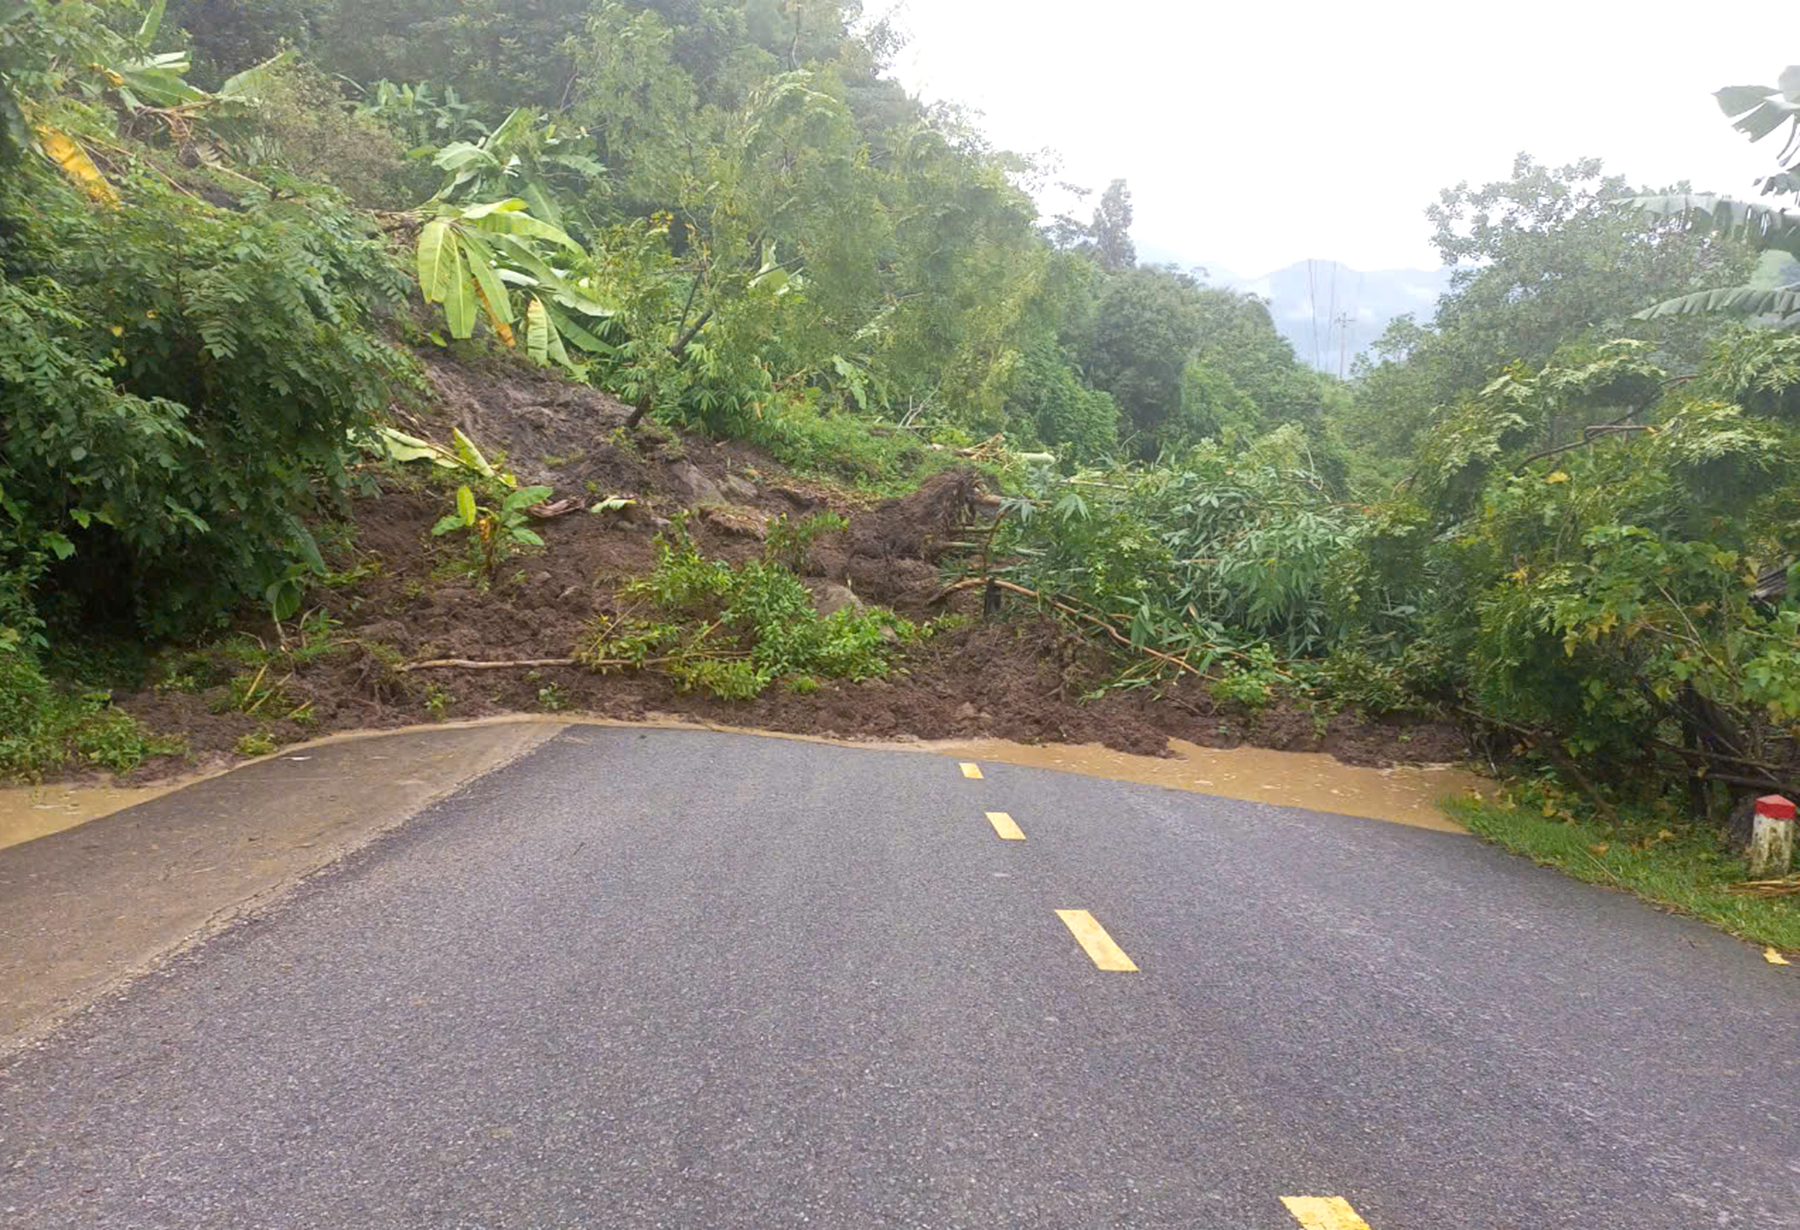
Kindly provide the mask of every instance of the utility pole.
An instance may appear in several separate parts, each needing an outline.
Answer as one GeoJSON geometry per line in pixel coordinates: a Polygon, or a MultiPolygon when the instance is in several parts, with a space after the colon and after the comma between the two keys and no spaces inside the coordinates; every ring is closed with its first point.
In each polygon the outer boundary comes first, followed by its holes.
{"type": "Polygon", "coordinates": [[[1340,370],[1339,375],[1340,381],[1344,379],[1346,374],[1348,332],[1351,324],[1351,319],[1347,313],[1341,313],[1336,318],[1334,322],[1340,330],[1340,370]]]}

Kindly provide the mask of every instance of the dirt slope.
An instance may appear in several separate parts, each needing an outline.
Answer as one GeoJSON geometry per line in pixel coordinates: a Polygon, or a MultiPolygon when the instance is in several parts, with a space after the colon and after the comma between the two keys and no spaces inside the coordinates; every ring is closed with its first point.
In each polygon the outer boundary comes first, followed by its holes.
{"type": "MultiPolygon", "coordinates": [[[[587,712],[627,720],[659,712],[782,731],[890,739],[991,736],[1027,742],[1101,743],[1122,751],[1161,754],[1171,736],[1208,746],[1255,745],[1332,753],[1351,763],[1442,762],[1465,754],[1460,732],[1437,722],[1375,722],[1340,714],[1319,729],[1311,713],[1281,707],[1256,713],[1216,702],[1198,686],[1116,692],[1083,701],[1108,674],[1108,656],[1057,623],[1015,606],[983,620],[979,594],[967,590],[941,602],[940,561],[959,524],[980,511],[985,478],[971,469],[946,470],[901,499],[876,502],[783,473],[759,450],[650,427],[626,433],[627,407],[595,391],[511,365],[474,369],[431,355],[426,368],[440,396],[438,412],[410,423],[413,430],[443,440],[453,424],[498,454],[522,484],[543,483],[578,501],[575,512],[536,524],[548,549],[511,558],[486,588],[448,568],[457,549],[429,532],[449,506],[442,485],[368,469],[378,490],[355,501],[334,568],[354,581],[314,592],[307,601],[336,625],[293,642],[302,650],[263,674],[277,693],[248,714],[230,703],[251,667],[216,650],[170,657],[160,686],[119,697],[119,705],[159,730],[184,732],[199,760],[230,756],[242,737],[266,733],[279,744],[333,731],[519,711],[587,712]],[[908,651],[902,671],[884,680],[826,686],[805,697],[775,687],[746,703],[681,693],[657,674],[598,676],[574,667],[399,672],[400,663],[446,658],[499,661],[566,657],[596,614],[617,612],[620,584],[651,567],[654,536],[670,516],[687,509],[690,533],[706,555],[736,561],[757,554],[769,520],[830,508],[849,518],[849,528],[815,543],[806,569],[815,592],[835,585],[918,620],[958,611],[970,622],[908,651]],[[607,495],[636,501],[626,513],[588,514],[586,506],[607,495]]],[[[237,635],[277,644],[267,613],[248,612],[237,635]]]]}

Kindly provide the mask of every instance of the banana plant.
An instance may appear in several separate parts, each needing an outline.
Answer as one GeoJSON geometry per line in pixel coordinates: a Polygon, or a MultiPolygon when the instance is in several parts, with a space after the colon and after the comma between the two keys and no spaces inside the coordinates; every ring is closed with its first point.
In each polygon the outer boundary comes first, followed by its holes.
{"type": "MultiPolygon", "coordinates": [[[[1746,242],[1761,252],[1800,261],[1800,210],[1747,202],[1707,193],[1631,197],[1622,203],[1651,218],[1678,218],[1687,229],[1707,233],[1726,240],[1746,242]]],[[[1760,181],[1763,195],[1800,194],[1800,64],[1785,68],[1775,88],[1762,85],[1725,87],[1714,94],[1723,113],[1754,143],[1787,128],[1784,146],[1776,157],[1781,170],[1760,181]]],[[[1800,282],[1783,278],[1788,259],[1765,260],[1755,279],[1744,285],[1696,292],[1653,305],[1636,314],[1643,319],[1690,313],[1727,312],[1776,316],[1784,327],[1800,325],[1800,282]]]]}
{"type": "Polygon", "coordinates": [[[497,508],[479,504],[472,487],[464,485],[456,493],[456,510],[438,521],[432,532],[435,537],[460,531],[469,533],[485,574],[490,580],[495,576],[498,566],[513,549],[520,546],[543,547],[543,539],[529,527],[527,509],[546,500],[553,492],[549,486],[535,486],[512,491],[497,508]]]}
{"type": "Polygon", "coordinates": [[[526,200],[514,198],[472,206],[441,205],[421,229],[417,250],[419,279],[427,302],[442,304],[452,338],[471,338],[478,319],[484,315],[496,335],[510,348],[518,345],[511,288],[518,287],[526,303],[522,314],[526,353],[542,366],[554,362],[580,376],[584,368],[570,356],[565,339],[594,354],[610,351],[578,317],[600,322],[614,314],[573,271],[590,263],[586,251],[558,226],[531,215],[526,200]]]}
{"type": "Polygon", "coordinates": [[[476,142],[454,141],[438,150],[432,162],[445,172],[445,180],[434,200],[448,201],[458,196],[483,200],[498,195],[524,197],[535,216],[560,228],[564,222],[548,177],[555,170],[572,171],[584,178],[598,178],[606,169],[595,159],[579,151],[587,132],[544,121],[534,108],[515,109],[494,131],[476,142]]]}

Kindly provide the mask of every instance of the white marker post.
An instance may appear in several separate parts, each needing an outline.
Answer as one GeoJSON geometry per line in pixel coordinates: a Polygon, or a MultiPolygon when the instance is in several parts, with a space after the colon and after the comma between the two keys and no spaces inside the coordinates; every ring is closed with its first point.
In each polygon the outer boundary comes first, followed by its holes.
{"type": "Polygon", "coordinates": [[[1784,796],[1770,795],[1756,799],[1751,842],[1747,853],[1750,873],[1753,877],[1767,874],[1772,870],[1777,875],[1785,875],[1790,868],[1794,845],[1795,804],[1784,796]]]}

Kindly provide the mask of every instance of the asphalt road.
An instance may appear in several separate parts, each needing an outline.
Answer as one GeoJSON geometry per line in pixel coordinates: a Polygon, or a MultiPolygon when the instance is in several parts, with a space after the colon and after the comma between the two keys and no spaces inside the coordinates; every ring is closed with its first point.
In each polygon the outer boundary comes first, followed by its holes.
{"type": "Polygon", "coordinates": [[[1334,1230],[1352,1208],[1375,1230],[1800,1228],[1800,980],[1734,940],[1448,834],[999,765],[970,780],[945,758],[721,734],[583,728],[470,786],[307,885],[271,915],[218,936],[0,1067],[0,1226],[49,1227],[1177,1227],[1293,1230],[1303,1214],[1334,1230]],[[1101,970],[1056,910],[1087,910],[1138,971],[1101,970]],[[1006,811],[1026,840],[1002,841],[985,812],[1006,811]],[[1282,1197],[1341,1198],[1290,1211],[1282,1197]]]}

